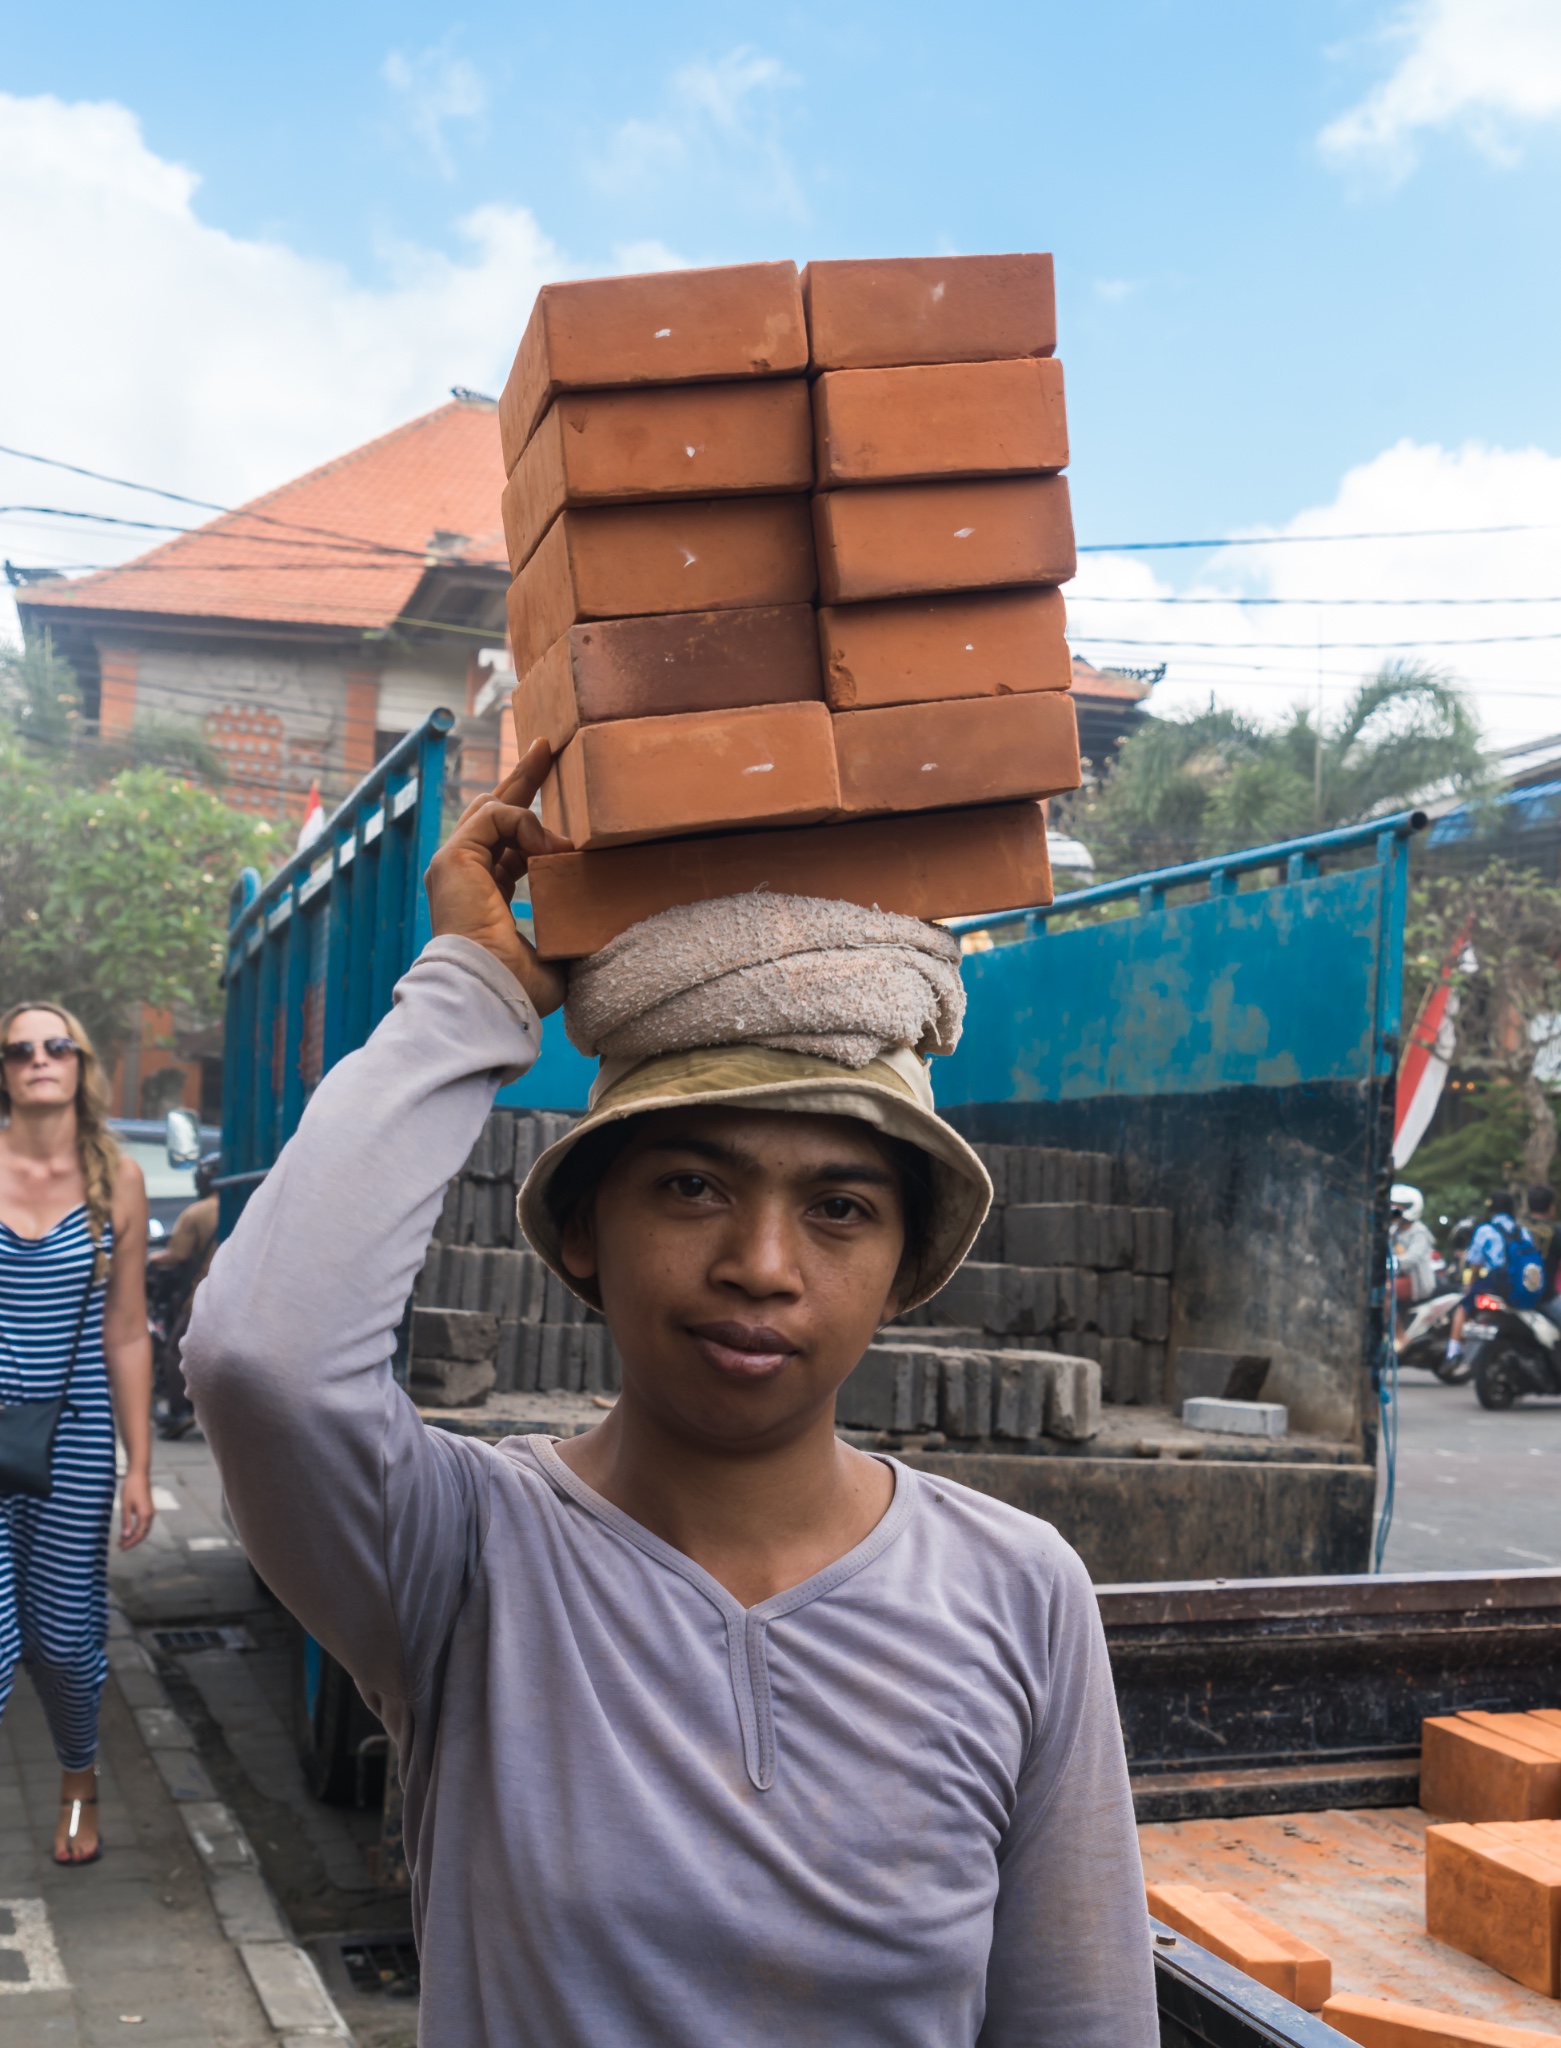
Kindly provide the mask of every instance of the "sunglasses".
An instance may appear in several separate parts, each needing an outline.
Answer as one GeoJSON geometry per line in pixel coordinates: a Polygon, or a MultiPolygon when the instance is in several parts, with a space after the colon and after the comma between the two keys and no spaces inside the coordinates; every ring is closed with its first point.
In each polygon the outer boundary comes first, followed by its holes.
{"type": "MultiPolygon", "coordinates": [[[[0,1058],[7,1064],[26,1064],[32,1062],[40,1048],[40,1042],[31,1040],[14,1040],[0,1046],[0,1058]]],[[[51,1060],[62,1061],[72,1054],[80,1054],[81,1048],[68,1036],[57,1036],[41,1040],[41,1050],[51,1060]]]]}

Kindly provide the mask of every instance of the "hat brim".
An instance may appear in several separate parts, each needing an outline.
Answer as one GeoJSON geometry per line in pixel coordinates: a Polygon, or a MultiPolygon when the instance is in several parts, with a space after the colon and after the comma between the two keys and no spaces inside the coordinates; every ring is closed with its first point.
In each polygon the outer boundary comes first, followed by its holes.
{"type": "Polygon", "coordinates": [[[853,1118],[918,1147],[930,1161],[933,1190],[932,1214],[918,1287],[901,1305],[902,1314],[938,1293],[966,1257],[989,1210],[993,1191],[986,1169],[969,1144],[934,1112],[923,1062],[910,1052],[895,1052],[854,1070],[806,1054],[748,1045],[668,1054],[600,1075],[587,1113],[573,1129],[538,1157],[517,1196],[517,1217],[528,1243],[572,1293],[600,1310],[597,1282],[572,1275],[563,1263],[558,1226],[546,1196],[564,1160],[593,1130],[640,1115],[681,1108],[721,1105],[853,1118]]]}

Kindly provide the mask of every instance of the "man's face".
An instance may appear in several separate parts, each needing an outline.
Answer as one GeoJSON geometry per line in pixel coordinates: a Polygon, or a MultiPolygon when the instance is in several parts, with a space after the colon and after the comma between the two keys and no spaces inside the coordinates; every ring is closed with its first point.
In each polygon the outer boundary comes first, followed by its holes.
{"type": "Polygon", "coordinates": [[[813,1423],[896,1305],[892,1297],[904,1247],[903,1185],[895,1162],[870,1127],[854,1119],[708,1107],[647,1116],[563,1235],[563,1261],[576,1277],[595,1275],[624,1369],[625,1394],[681,1434],[734,1449],[765,1449],[813,1423]]]}

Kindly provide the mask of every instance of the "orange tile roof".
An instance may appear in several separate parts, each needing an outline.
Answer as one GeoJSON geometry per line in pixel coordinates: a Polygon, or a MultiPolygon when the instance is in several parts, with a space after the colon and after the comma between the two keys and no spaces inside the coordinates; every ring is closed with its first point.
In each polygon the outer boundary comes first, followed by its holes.
{"type": "Polygon", "coordinates": [[[1135,703],[1151,695],[1152,685],[1141,678],[1114,670],[1100,670],[1076,653],[1072,658],[1072,689],[1075,696],[1116,699],[1135,703]]]}
{"type": "Polygon", "coordinates": [[[456,400],[116,569],[74,580],[33,585],[17,602],[35,614],[109,612],[295,624],[344,629],[384,628],[402,617],[427,569],[439,563],[470,563],[503,568],[506,562],[499,508],[504,478],[495,408],[485,403],[456,400]]]}

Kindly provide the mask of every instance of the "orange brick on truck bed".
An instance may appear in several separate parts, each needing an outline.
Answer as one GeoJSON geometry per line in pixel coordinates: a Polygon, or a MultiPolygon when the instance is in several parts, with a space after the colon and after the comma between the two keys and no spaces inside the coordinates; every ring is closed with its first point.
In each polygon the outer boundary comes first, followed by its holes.
{"type": "Polygon", "coordinates": [[[1057,588],[902,599],[820,608],[818,618],[826,694],[832,708],[840,711],[911,702],[1067,689],[1072,683],[1064,598],[1057,588]]]}
{"type": "Polygon", "coordinates": [[[601,851],[540,856],[528,868],[536,944],[544,958],[570,958],[592,953],[629,926],[673,906],[760,888],[839,899],[928,919],[1047,904],[1052,896],[1044,816],[1039,804],[1021,803],[912,816],[676,840],[601,851]]]}
{"type": "Polygon", "coordinates": [[[1067,481],[1060,476],[871,486],[819,494],[812,500],[822,601],[830,605],[903,596],[1012,586],[1061,584],[1075,574],[1076,556],[1067,481]]]}
{"type": "Polygon", "coordinates": [[[694,382],[796,374],[807,366],[808,352],[799,281],[794,263],[784,261],[543,285],[537,298],[497,409],[506,475],[512,472],[549,402],[561,390],[694,382]]]}
{"type": "Polygon", "coordinates": [[[555,755],[563,750],[579,726],[609,720],[731,709],[747,706],[821,700],[822,690],[816,617],[810,605],[797,605],[612,619],[571,627],[523,677],[513,694],[512,709],[520,753],[537,737],[547,738],[555,755]]]}
{"type": "Polygon", "coordinates": [[[1051,359],[829,372],[812,385],[817,484],[822,490],[878,482],[1052,472],[1067,466],[1068,452],[1062,364],[1051,359]]]}
{"type": "Polygon", "coordinates": [[[576,509],[560,513],[507,595],[510,633],[517,669],[524,673],[573,624],[583,620],[799,603],[813,598],[816,576],[807,500],[796,496],[718,499],[576,509]]]}
{"type": "Polygon", "coordinates": [[[1020,695],[960,699],[840,713],[833,720],[842,809],[849,814],[904,812],[1056,795],[1079,786],[1080,766],[1075,710],[1066,692],[1031,692],[1020,695]]]}
{"type": "Polygon", "coordinates": [[[829,714],[822,702],[613,721],[581,727],[560,755],[542,791],[542,820],[581,850],[743,826],[814,822],[839,810],[839,792],[829,714]]]}
{"type": "Polygon", "coordinates": [[[806,381],[796,378],[562,394],[554,401],[512,472],[501,499],[510,570],[517,575],[558,513],[569,506],[736,494],[765,494],[809,489],[813,472],[812,432],[806,381]]]}
{"type": "Polygon", "coordinates": [[[1492,1714],[1478,1711],[1428,1718],[1422,1724],[1420,1803],[1429,1812],[1454,1821],[1519,1821],[1561,1818],[1561,1728],[1541,1713],[1492,1714]]]}
{"type": "Polygon", "coordinates": [[[1561,1822],[1544,1821],[1433,1825],[1426,1829],[1425,1895],[1426,1931],[1436,1939],[1478,1959],[1529,1988],[1557,1997],[1561,1967],[1561,1822]]]}
{"type": "Polygon", "coordinates": [[[1056,336],[1053,260],[1049,254],[1019,254],[813,262],[802,275],[812,367],[824,370],[974,361],[1053,354],[1056,336]]]}

